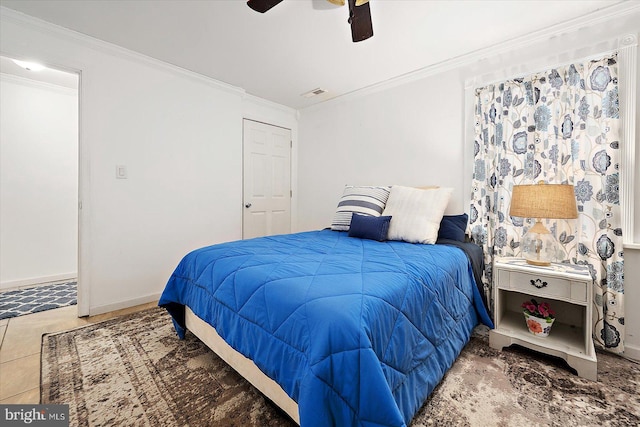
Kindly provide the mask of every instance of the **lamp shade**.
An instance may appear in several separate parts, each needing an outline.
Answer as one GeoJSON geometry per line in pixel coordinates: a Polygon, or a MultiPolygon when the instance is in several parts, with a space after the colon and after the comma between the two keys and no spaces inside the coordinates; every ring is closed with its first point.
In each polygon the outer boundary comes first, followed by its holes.
{"type": "Polygon", "coordinates": [[[529,264],[542,266],[549,265],[557,258],[557,245],[555,239],[541,221],[540,218],[565,219],[578,218],[574,189],[573,185],[559,184],[547,184],[540,182],[539,184],[529,185],[517,185],[513,187],[509,215],[514,217],[531,218],[536,218],[536,222],[522,238],[522,255],[529,264]]]}
{"type": "Polygon", "coordinates": [[[548,184],[540,183],[531,185],[515,185],[513,189],[509,214],[511,216],[526,218],[545,218],[570,219],[578,217],[574,188],[572,185],[562,184],[548,184]]]}

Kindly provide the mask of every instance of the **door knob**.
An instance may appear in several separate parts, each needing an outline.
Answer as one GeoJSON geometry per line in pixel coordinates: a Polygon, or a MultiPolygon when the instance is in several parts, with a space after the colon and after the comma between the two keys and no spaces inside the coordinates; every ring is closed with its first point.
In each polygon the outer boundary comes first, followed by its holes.
{"type": "Polygon", "coordinates": [[[253,205],[250,203],[246,203],[245,206],[245,208],[249,208],[253,205]]]}

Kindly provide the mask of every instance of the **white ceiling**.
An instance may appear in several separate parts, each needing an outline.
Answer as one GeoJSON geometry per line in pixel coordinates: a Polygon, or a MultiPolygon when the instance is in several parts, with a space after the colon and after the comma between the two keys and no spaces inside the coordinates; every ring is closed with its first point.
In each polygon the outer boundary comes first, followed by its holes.
{"type": "Polygon", "coordinates": [[[0,5],[126,48],[244,89],[251,94],[297,109],[362,88],[512,39],[615,5],[619,0],[553,0],[531,1],[505,0],[490,1],[478,0],[370,0],[374,32],[373,38],[357,43],[352,43],[346,7],[336,7],[324,0],[285,0],[265,14],[260,14],[248,8],[243,0],[0,0],[0,5]],[[318,87],[328,90],[327,94],[308,99],[300,95],[318,87]]]}

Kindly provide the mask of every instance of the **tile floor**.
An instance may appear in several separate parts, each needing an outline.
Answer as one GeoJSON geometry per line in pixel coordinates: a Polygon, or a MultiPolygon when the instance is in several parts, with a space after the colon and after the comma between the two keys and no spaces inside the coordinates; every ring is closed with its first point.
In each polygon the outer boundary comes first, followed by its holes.
{"type": "Polygon", "coordinates": [[[77,305],[26,315],[8,319],[0,320],[0,404],[39,404],[40,365],[41,339],[43,334],[71,329],[85,325],[102,321],[121,315],[130,313],[157,306],[157,302],[153,302],[96,316],[77,318],[77,305]]]}

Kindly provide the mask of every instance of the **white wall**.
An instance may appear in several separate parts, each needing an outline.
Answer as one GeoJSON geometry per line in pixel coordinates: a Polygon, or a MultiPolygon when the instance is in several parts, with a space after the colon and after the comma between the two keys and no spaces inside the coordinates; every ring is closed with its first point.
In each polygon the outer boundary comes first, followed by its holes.
{"type": "Polygon", "coordinates": [[[299,229],[323,228],[329,226],[344,185],[396,185],[419,186],[436,185],[456,188],[448,213],[464,213],[462,188],[465,177],[463,171],[463,146],[461,142],[464,116],[460,115],[460,107],[464,93],[459,86],[459,79],[454,73],[437,79],[424,79],[406,84],[393,89],[302,110],[300,127],[299,183],[300,191],[299,229]],[[435,106],[433,99],[439,100],[435,106]]]}
{"type": "Polygon", "coordinates": [[[80,71],[80,190],[82,207],[80,214],[79,310],[81,314],[94,314],[157,299],[173,269],[188,251],[205,245],[242,238],[242,118],[246,110],[260,115],[264,121],[287,122],[297,131],[294,111],[267,103],[262,104],[239,89],[176,68],[100,41],[3,9],[0,25],[0,54],[9,57],[38,60],[52,67],[80,71]],[[128,179],[116,179],[116,165],[126,165],[128,179]]]}
{"type": "MultiPolygon", "coordinates": [[[[639,74],[638,81],[636,99],[637,102],[635,110],[636,116],[636,159],[635,184],[634,188],[635,192],[635,212],[634,225],[635,237],[634,242],[635,244],[634,249],[626,248],[624,253],[625,257],[625,313],[627,348],[627,354],[637,360],[640,360],[640,246],[640,76],[639,74]]],[[[637,69],[640,74],[640,50],[638,51],[638,64],[637,69]]]]}
{"type": "MultiPolygon", "coordinates": [[[[599,17],[589,22],[576,22],[569,28],[558,27],[498,46],[391,82],[301,110],[300,125],[298,230],[320,229],[329,225],[343,186],[347,184],[387,184],[452,186],[456,189],[449,212],[467,211],[471,178],[470,146],[466,134],[473,133],[473,122],[466,123],[465,86],[472,88],[488,82],[542,70],[547,67],[585,58],[617,47],[619,36],[640,31],[640,12],[637,8],[631,13],[599,17]]],[[[640,250],[626,249],[625,278],[626,332],[627,354],[640,359],[640,273],[640,250]]],[[[640,174],[636,173],[635,198],[640,213],[640,174]]],[[[636,150],[640,151],[640,126],[636,126],[636,150]]],[[[636,114],[640,114],[640,108],[635,108],[636,114]]]]}
{"type": "Polygon", "coordinates": [[[0,209],[0,289],[72,278],[77,276],[78,136],[78,91],[6,74],[0,74],[0,209]]]}

